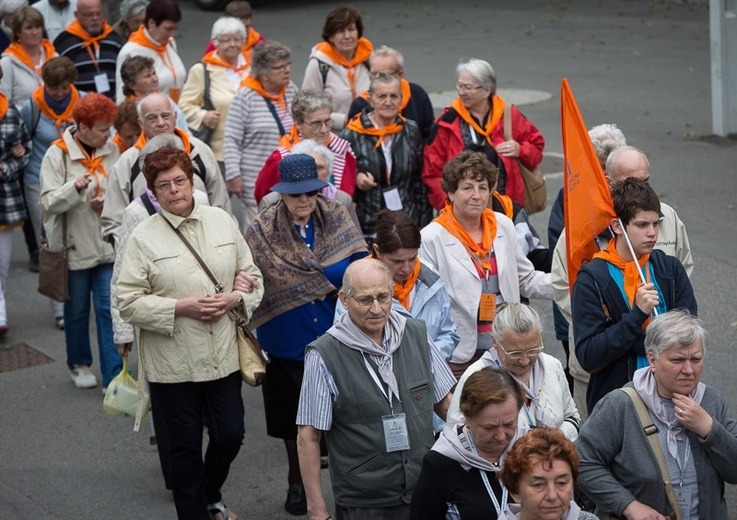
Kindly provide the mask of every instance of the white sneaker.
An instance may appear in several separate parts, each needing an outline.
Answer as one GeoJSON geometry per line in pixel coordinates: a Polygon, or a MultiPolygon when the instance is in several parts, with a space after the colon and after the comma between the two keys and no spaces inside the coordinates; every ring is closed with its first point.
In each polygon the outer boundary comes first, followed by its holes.
{"type": "Polygon", "coordinates": [[[77,388],[87,389],[98,386],[98,382],[94,374],[91,373],[89,367],[85,365],[76,365],[71,371],[71,378],[77,388]]]}

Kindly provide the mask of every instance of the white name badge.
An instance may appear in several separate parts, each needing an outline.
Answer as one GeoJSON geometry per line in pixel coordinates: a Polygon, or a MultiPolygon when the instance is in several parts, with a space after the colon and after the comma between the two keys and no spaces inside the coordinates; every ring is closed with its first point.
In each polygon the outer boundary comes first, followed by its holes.
{"type": "Polygon", "coordinates": [[[402,202],[397,187],[386,189],[383,193],[384,201],[387,209],[394,211],[401,211],[403,208],[402,202]]]}
{"type": "Polygon", "coordinates": [[[96,92],[101,93],[105,93],[111,90],[109,80],[107,74],[101,73],[103,74],[98,74],[94,76],[94,80],[96,89],[96,92]]]}
{"type": "Polygon", "coordinates": [[[690,517],[691,510],[692,494],[691,492],[682,489],[678,489],[675,494],[676,494],[676,500],[684,518],[690,517]]]}
{"type": "Polygon", "coordinates": [[[403,412],[395,415],[382,416],[386,447],[387,452],[406,450],[410,449],[406,420],[406,416],[403,412]]]}

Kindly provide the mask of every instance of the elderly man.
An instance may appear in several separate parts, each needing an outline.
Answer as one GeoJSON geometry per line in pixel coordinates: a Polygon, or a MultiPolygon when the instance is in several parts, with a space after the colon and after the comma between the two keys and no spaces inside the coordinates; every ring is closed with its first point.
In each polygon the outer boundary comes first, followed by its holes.
{"type": "Polygon", "coordinates": [[[110,174],[106,202],[102,215],[102,225],[104,237],[114,242],[117,237],[117,231],[122,219],[123,212],[129,203],[145,191],[146,182],[141,172],[139,161],[140,150],[149,139],[157,135],[168,134],[176,135],[182,143],[184,149],[192,159],[194,170],[194,187],[207,193],[210,205],[219,207],[231,214],[231,206],[223,178],[213,153],[209,146],[195,137],[190,136],[183,130],[176,128],[173,104],[170,98],[162,94],[154,93],[143,98],[138,105],[139,123],[143,131],[137,143],[123,153],[110,174]]]}
{"type": "Polygon", "coordinates": [[[77,4],[77,0],[40,0],[31,6],[41,13],[44,19],[44,27],[47,33],[49,40],[53,42],[59,34],[64,31],[69,24],[74,21],[77,4]]]}
{"type": "Polygon", "coordinates": [[[122,40],[105,20],[103,16],[103,6],[101,0],[78,0],[77,9],[74,14],[76,20],[70,23],[66,28],[54,41],[54,45],[60,56],[67,56],[73,61],[79,73],[75,86],[81,91],[102,93],[113,99],[115,91],[115,73],[117,56],[123,44],[122,40]]]}
{"type": "Polygon", "coordinates": [[[596,512],[600,518],[606,513],[629,519],[665,519],[677,507],[683,519],[719,520],[730,518],[724,495],[724,482],[737,483],[737,421],[721,391],[699,382],[704,364],[707,333],[701,321],[684,311],[668,311],[654,318],[646,333],[644,346],[647,353],[647,366],[638,370],[625,390],[634,394],[626,395],[624,391],[614,391],[602,399],[580,432],[577,445],[581,457],[578,484],[597,506],[596,512]],[[642,401],[646,410],[643,419],[639,419],[635,403],[642,401]],[[670,483],[670,498],[664,484],[663,465],[670,483]],[[660,466],[656,452],[661,454],[664,464],[660,466]]]}
{"type": "MultiPolygon", "coordinates": [[[[680,260],[689,278],[693,270],[693,261],[688,237],[685,226],[673,208],[660,201],[660,217],[658,223],[658,234],[655,248],[670,256],[674,256],[680,260]]],[[[644,152],[636,148],[624,145],[611,150],[604,147],[605,174],[610,186],[615,183],[633,177],[649,182],[650,176],[649,162],[644,152]]],[[[554,248],[551,272],[556,304],[567,321],[571,324],[570,295],[568,281],[566,247],[566,234],[564,229],[554,248]]],[[[573,379],[573,395],[583,420],[588,416],[585,397],[590,375],[581,367],[578,359],[573,354],[569,359],[570,374],[573,379]]],[[[599,238],[600,247],[605,248],[612,235],[608,231],[599,238]]],[[[574,345],[572,328],[569,332],[569,344],[574,345]]],[[[590,131],[591,135],[599,127],[595,127],[590,131]]],[[[600,160],[599,150],[595,143],[600,160]]]]}
{"type": "MultiPolygon", "coordinates": [[[[381,46],[372,53],[370,60],[370,74],[371,80],[385,74],[393,76],[400,80],[401,85],[402,99],[400,107],[400,115],[416,122],[420,130],[423,141],[427,141],[434,119],[434,114],[432,104],[426,92],[420,85],[407,81],[404,77],[404,57],[398,50],[385,46],[381,46]]],[[[368,90],[356,98],[351,104],[348,116],[349,120],[369,106],[368,97],[368,90]]]]}
{"type": "Polygon", "coordinates": [[[352,263],[346,271],[339,297],[347,311],[328,332],[306,347],[304,376],[297,419],[299,458],[310,518],[329,518],[320,483],[320,439],[323,431],[326,436],[337,518],[408,519],[412,493],[425,454],[433,444],[432,421],[433,409],[444,419],[450,400],[450,392],[455,380],[439,352],[429,339],[423,321],[404,317],[392,310],[392,278],[388,269],[378,260],[365,259],[352,263]]]}

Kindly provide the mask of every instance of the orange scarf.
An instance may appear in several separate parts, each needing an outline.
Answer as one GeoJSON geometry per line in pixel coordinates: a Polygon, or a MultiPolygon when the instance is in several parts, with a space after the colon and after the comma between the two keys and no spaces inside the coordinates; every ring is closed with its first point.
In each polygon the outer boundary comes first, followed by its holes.
{"type": "Polygon", "coordinates": [[[9,105],[8,99],[7,98],[4,94],[0,92],[0,120],[2,120],[5,116],[7,112],[9,105]]]}
{"type": "MultiPolygon", "coordinates": [[[[502,206],[503,212],[508,218],[513,219],[514,211],[513,203],[511,198],[507,195],[503,195],[496,191],[494,191],[492,195],[495,199],[497,199],[502,206]]],[[[492,209],[493,199],[490,198],[489,208],[492,209]]]]}
{"type": "Polygon", "coordinates": [[[95,53],[97,53],[99,49],[99,42],[107,37],[114,29],[108,23],[103,21],[103,26],[101,34],[96,36],[91,36],[81,25],[78,20],[73,20],[67,27],[65,31],[79,38],[85,42],[81,45],[82,50],[91,46],[95,53]]]}
{"type": "Polygon", "coordinates": [[[287,150],[291,150],[291,148],[302,140],[297,129],[296,125],[293,125],[290,131],[286,134],[280,138],[279,145],[287,150]]]}
{"type": "MultiPolygon", "coordinates": [[[[183,143],[184,151],[189,155],[191,152],[191,145],[188,134],[179,128],[175,128],[173,133],[179,136],[183,143]]],[[[139,137],[137,141],[133,146],[139,150],[141,150],[145,146],[148,141],[144,133],[142,132],[139,137]]]]}
{"type": "MultiPolygon", "coordinates": [[[[600,258],[623,271],[624,275],[624,291],[629,301],[630,309],[634,305],[636,293],[641,281],[638,270],[647,265],[651,254],[645,254],[639,257],[636,262],[623,260],[616,249],[616,243],[620,238],[624,241],[624,237],[618,237],[609,241],[607,248],[594,254],[594,258],[600,258]]],[[[650,316],[643,324],[643,329],[645,329],[651,320],[650,316]]],[[[648,274],[649,279],[649,270],[647,270],[648,274]]]]}
{"type": "MultiPolygon", "coordinates": [[[[411,97],[410,85],[408,81],[402,78],[398,81],[400,81],[401,92],[402,100],[399,107],[399,114],[403,114],[404,110],[407,106],[411,97]]],[[[368,101],[369,99],[369,91],[365,91],[358,96],[368,101]]]]}
{"type": "MultiPolygon", "coordinates": [[[[101,191],[101,180],[98,176],[98,173],[104,177],[107,177],[107,173],[102,164],[105,157],[106,156],[94,157],[94,151],[92,156],[88,155],[84,147],[74,134],[73,137],[79,148],[85,157],[78,162],[83,166],[88,168],[86,175],[91,175],[95,178],[96,184],[95,192],[93,198],[98,196],[101,191]]],[[[62,137],[51,144],[55,145],[62,149],[68,156],[69,152],[68,148],[62,137]]]]}
{"type": "MultiPolygon", "coordinates": [[[[16,42],[10,44],[3,54],[12,55],[26,66],[40,75],[40,71],[43,64],[50,59],[54,57],[56,51],[52,43],[47,39],[42,39],[41,46],[44,52],[44,62],[38,65],[34,64],[25,48],[20,43],[16,42]]],[[[39,80],[39,84],[43,84],[43,82],[39,80]]]]}
{"type": "Polygon", "coordinates": [[[355,100],[356,94],[356,67],[368,61],[373,51],[373,47],[371,43],[368,39],[361,37],[357,43],[356,51],[352,60],[348,61],[341,55],[338,52],[332,44],[328,42],[321,42],[316,45],[316,49],[326,55],[330,60],[339,65],[346,67],[347,71],[348,80],[351,87],[351,98],[355,100]]]}
{"type": "Polygon", "coordinates": [[[217,55],[217,51],[213,50],[204,56],[202,60],[203,63],[207,63],[219,66],[226,68],[231,69],[237,73],[239,73],[248,68],[249,66],[250,59],[245,50],[243,51],[243,55],[245,59],[244,65],[239,66],[231,64],[223,60],[217,55]]]}
{"type": "Polygon", "coordinates": [[[404,284],[400,284],[395,281],[393,282],[394,290],[394,297],[400,302],[403,307],[409,311],[410,305],[410,294],[415,284],[420,272],[420,266],[421,266],[419,258],[416,258],[415,264],[413,270],[404,284]]]}
{"type": "Polygon", "coordinates": [[[434,221],[441,225],[462,242],[475,264],[479,265],[487,271],[491,271],[492,267],[490,261],[490,256],[493,245],[493,241],[496,236],[497,226],[496,218],[494,212],[486,208],[481,216],[482,230],[482,242],[481,247],[472,237],[460,224],[453,213],[452,205],[446,201],[446,204],[434,221]]]}
{"type": "Polygon", "coordinates": [[[175,67],[168,58],[167,53],[167,48],[172,40],[168,39],[164,44],[156,44],[145,32],[145,28],[142,24],[140,28],[131,34],[128,41],[153,50],[157,52],[163,63],[171,72],[173,76],[174,82],[176,85],[177,77],[175,67]]]}
{"type": "Polygon", "coordinates": [[[119,133],[117,133],[111,138],[111,142],[117,145],[121,153],[121,154],[127,150],[128,149],[122,140],[119,133]]]}
{"type": "Polygon", "coordinates": [[[240,88],[250,88],[258,93],[265,98],[273,101],[277,101],[282,108],[286,109],[286,104],[285,97],[286,87],[284,87],[275,95],[269,93],[265,91],[260,81],[249,74],[240,84],[240,88]]]}
{"type": "Polygon", "coordinates": [[[405,120],[402,116],[398,116],[402,123],[393,123],[380,129],[373,126],[369,127],[364,127],[361,121],[361,114],[359,113],[350,121],[346,127],[346,129],[352,130],[358,133],[366,135],[377,136],[378,138],[377,142],[374,148],[375,150],[379,148],[385,136],[400,133],[404,128],[404,124],[405,120]]]}
{"type": "Polygon", "coordinates": [[[243,48],[244,52],[244,56],[247,58],[246,62],[250,65],[250,53],[253,47],[260,42],[262,37],[261,34],[252,28],[248,27],[247,30],[247,39],[245,44],[243,48]]]}
{"type": "Polygon", "coordinates": [[[61,138],[62,132],[61,127],[63,123],[67,123],[72,124],[74,121],[72,116],[74,107],[79,99],[79,93],[75,86],[71,84],[71,96],[68,105],[61,114],[57,114],[48,104],[45,99],[45,87],[40,87],[35,90],[32,95],[33,100],[39,108],[41,113],[50,120],[54,122],[57,133],[61,138]]]}
{"type": "Polygon", "coordinates": [[[482,129],[471,115],[468,110],[458,97],[451,103],[450,107],[456,110],[456,111],[463,120],[474,128],[476,132],[484,136],[489,143],[493,145],[491,141],[491,136],[494,129],[502,118],[505,102],[500,96],[494,95],[491,101],[492,108],[490,116],[486,124],[485,129],[482,129]]]}

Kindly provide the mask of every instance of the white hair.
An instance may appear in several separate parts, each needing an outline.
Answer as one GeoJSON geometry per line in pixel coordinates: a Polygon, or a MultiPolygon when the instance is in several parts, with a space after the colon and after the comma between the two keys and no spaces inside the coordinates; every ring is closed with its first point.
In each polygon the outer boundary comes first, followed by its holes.
{"type": "Polygon", "coordinates": [[[542,329],[542,321],[539,312],[534,308],[526,304],[520,303],[510,303],[508,302],[501,305],[497,310],[494,320],[492,331],[493,340],[497,343],[503,343],[507,334],[525,335],[534,331],[541,335],[542,329]]]}
{"type": "Polygon", "coordinates": [[[149,4],[149,0],[122,0],[119,10],[121,18],[127,19],[145,10],[149,4]]]}
{"type": "Polygon", "coordinates": [[[165,95],[158,92],[151,92],[137,101],[136,106],[137,113],[140,120],[144,120],[144,116],[142,112],[142,105],[147,98],[152,95],[160,95],[167,99],[171,105],[172,117],[176,118],[176,106],[174,102],[170,97],[165,95]]]}
{"type": "Polygon", "coordinates": [[[405,63],[403,55],[398,51],[385,45],[383,45],[374,50],[371,56],[369,61],[373,60],[374,57],[379,56],[387,56],[392,57],[396,60],[398,69],[403,71],[405,63]]]}
{"type": "Polygon", "coordinates": [[[213,24],[211,34],[211,39],[215,40],[222,36],[226,35],[237,34],[242,37],[246,37],[246,28],[242,21],[233,17],[224,16],[220,18],[213,24]]]}
{"type": "Polygon", "coordinates": [[[601,164],[606,164],[607,159],[611,152],[620,147],[627,145],[626,139],[622,131],[618,128],[616,124],[605,123],[593,127],[588,131],[589,137],[594,147],[597,156],[601,164]]]}
{"type": "Polygon", "coordinates": [[[291,151],[292,154],[307,154],[314,153],[322,155],[325,159],[326,167],[328,171],[328,176],[333,175],[334,160],[335,154],[330,149],[325,146],[321,145],[316,141],[312,139],[305,139],[294,145],[291,151]]]}
{"type": "Polygon", "coordinates": [[[654,318],[647,328],[644,344],[646,353],[653,353],[655,358],[659,358],[660,354],[665,350],[675,349],[688,346],[700,340],[704,355],[706,351],[707,333],[702,320],[683,309],[676,309],[661,314],[654,318]]]}
{"type": "Polygon", "coordinates": [[[2,0],[0,3],[0,14],[4,15],[7,14],[14,13],[18,10],[29,5],[28,0],[2,0]]]}
{"type": "Polygon", "coordinates": [[[456,68],[456,75],[463,71],[468,73],[478,82],[479,86],[491,88],[491,95],[495,95],[497,88],[497,81],[496,74],[491,64],[484,60],[473,58],[465,62],[461,61],[456,68]]]}

